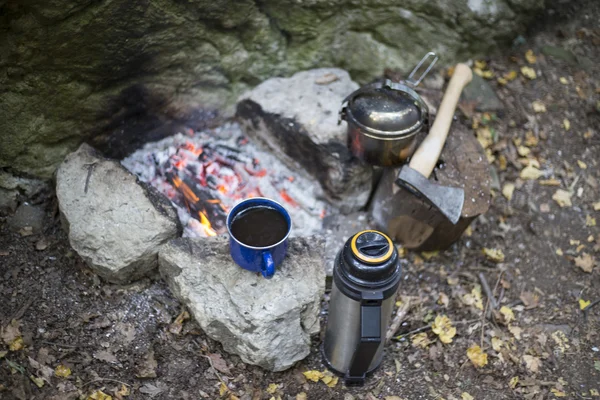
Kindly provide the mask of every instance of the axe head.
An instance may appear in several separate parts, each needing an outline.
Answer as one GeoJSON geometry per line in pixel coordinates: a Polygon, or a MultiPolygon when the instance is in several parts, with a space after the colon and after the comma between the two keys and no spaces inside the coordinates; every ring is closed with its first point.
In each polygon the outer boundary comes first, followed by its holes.
{"type": "Polygon", "coordinates": [[[455,225],[460,218],[464,202],[464,191],[462,188],[448,187],[437,184],[430,181],[417,171],[406,165],[401,168],[395,183],[419,197],[424,199],[435,207],[447,218],[455,225]]]}

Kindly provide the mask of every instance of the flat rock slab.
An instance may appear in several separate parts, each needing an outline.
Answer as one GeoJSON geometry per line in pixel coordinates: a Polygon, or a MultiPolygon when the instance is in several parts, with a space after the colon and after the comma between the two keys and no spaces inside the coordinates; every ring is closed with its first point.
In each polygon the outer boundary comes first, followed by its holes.
{"type": "Polygon", "coordinates": [[[136,177],[121,166],[118,162],[102,158],[93,148],[85,144],[75,152],[66,157],[57,172],[56,192],[63,222],[69,233],[70,244],[73,248],[97,274],[109,281],[117,283],[124,283],[141,277],[158,266],[157,252],[160,246],[170,240],[181,235],[182,230],[175,210],[168,200],[154,189],[139,182],[136,177]]]}
{"type": "Polygon", "coordinates": [[[239,98],[237,108],[237,116],[248,135],[259,140],[291,167],[302,166],[319,181],[329,199],[344,212],[351,212],[362,208],[368,200],[372,183],[372,167],[352,156],[347,146],[347,126],[345,121],[338,125],[338,114],[344,98],[358,88],[345,70],[334,68],[322,68],[300,72],[288,78],[270,78],[239,98]]]}
{"type": "Polygon", "coordinates": [[[325,276],[323,266],[324,241],[316,237],[290,238],[286,260],[278,267],[273,279],[268,280],[258,274],[240,268],[231,260],[227,236],[208,238],[181,238],[171,241],[159,251],[160,272],[175,296],[186,305],[207,335],[221,343],[226,351],[240,356],[243,361],[273,371],[281,371],[289,368],[296,362],[305,358],[310,353],[310,335],[319,333],[319,321],[320,303],[325,287],[325,276]]]}

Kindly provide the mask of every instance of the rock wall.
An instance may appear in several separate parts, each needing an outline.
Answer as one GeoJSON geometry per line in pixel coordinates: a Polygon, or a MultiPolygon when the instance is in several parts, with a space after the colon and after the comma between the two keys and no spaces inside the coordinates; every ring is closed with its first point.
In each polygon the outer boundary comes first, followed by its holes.
{"type": "Polygon", "coordinates": [[[45,178],[50,177],[63,157],[85,140],[120,157],[148,135],[154,138],[169,133],[159,128],[167,121],[193,123],[200,128],[216,116],[215,110],[226,116],[232,114],[234,101],[241,92],[272,76],[285,76],[302,69],[337,66],[348,70],[356,82],[365,82],[381,74],[386,67],[408,70],[428,49],[439,52],[445,64],[485,51],[516,36],[543,6],[544,0],[411,0],[400,2],[392,0],[111,0],[0,0],[0,167],[45,178]]]}

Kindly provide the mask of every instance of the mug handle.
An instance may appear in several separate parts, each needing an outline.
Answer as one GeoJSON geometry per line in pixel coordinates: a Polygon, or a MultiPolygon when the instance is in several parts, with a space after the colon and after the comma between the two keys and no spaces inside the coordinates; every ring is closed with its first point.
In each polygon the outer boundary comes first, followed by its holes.
{"type": "Polygon", "coordinates": [[[273,258],[270,252],[265,250],[262,254],[263,259],[263,263],[261,267],[261,272],[264,278],[270,279],[273,277],[275,270],[275,266],[273,258]]]}

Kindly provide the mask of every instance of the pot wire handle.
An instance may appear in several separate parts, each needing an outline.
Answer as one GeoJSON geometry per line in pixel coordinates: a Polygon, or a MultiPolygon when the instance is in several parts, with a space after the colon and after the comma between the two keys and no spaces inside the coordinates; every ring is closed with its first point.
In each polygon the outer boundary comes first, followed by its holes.
{"type": "Polygon", "coordinates": [[[440,58],[433,52],[428,52],[421,60],[412,71],[408,77],[406,81],[409,84],[415,87],[419,85],[420,83],[429,72],[438,60],[440,58]],[[421,67],[430,57],[432,60],[424,71],[419,78],[415,81],[413,77],[421,67]]]}

